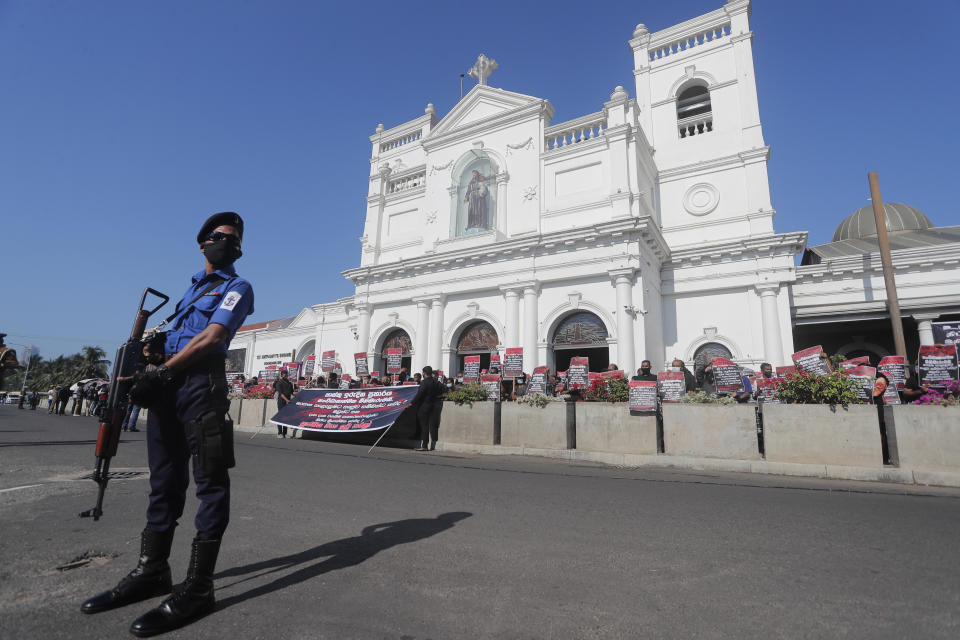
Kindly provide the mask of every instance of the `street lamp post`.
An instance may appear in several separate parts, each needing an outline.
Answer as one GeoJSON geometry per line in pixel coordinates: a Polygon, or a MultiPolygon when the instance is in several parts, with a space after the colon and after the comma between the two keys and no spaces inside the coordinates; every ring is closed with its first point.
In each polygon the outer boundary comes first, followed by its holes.
{"type": "Polygon", "coordinates": [[[30,363],[35,347],[28,345],[17,343],[8,343],[15,346],[20,346],[24,348],[24,356],[27,363],[24,377],[21,388],[21,395],[23,395],[26,391],[28,375],[29,375],[30,363]]]}

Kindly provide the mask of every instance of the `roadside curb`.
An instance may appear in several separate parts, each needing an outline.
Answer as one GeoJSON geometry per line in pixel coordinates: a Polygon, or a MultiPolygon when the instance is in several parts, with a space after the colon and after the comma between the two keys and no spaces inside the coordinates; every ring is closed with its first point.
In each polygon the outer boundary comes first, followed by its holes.
{"type": "Polygon", "coordinates": [[[437,442],[437,449],[441,451],[490,455],[521,455],[574,461],[599,463],[616,467],[631,468],[650,467],[749,473],[891,483],[960,487],[960,473],[889,467],[881,468],[774,462],[747,460],[733,460],[662,455],[649,455],[517,447],[488,445],[445,443],[437,442]]]}
{"type": "MultiPolygon", "coordinates": [[[[960,473],[929,470],[888,467],[883,468],[741,460],[679,456],[588,451],[573,449],[550,449],[497,445],[463,444],[438,441],[437,451],[505,456],[528,456],[582,462],[589,462],[624,468],[642,468],[647,467],[763,474],[843,480],[866,481],[901,484],[960,487],[960,473]]],[[[235,431],[253,434],[261,430],[270,435],[274,433],[267,428],[276,426],[271,424],[260,427],[235,425],[235,431]]]]}

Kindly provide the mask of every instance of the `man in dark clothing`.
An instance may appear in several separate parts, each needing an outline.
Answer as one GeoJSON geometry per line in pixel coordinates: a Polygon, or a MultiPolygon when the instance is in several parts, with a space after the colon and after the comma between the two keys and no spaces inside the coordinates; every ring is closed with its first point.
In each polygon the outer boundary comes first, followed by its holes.
{"type": "Polygon", "coordinates": [[[641,363],[641,367],[637,370],[637,374],[630,379],[636,381],[648,381],[657,382],[657,378],[656,374],[652,373],[652,366],[650,360],[643,360],[641,363]]]}
{"type": "Polygon", "coordinates": [[[65,410],[71,394],[70,390],[68,386],[64,386],[59,389],[57,400],[58,404],[56,412],[59,415],[65,415],[65,410]]]}
{"type": "Polygon", "coordinates": [[[417,413],[418,435],[421,445],[414,450],[425,451],[435,449],[438,432],[444,387],[438,383],[433,374],[432,367],[426,365],[423,369],[423,376],[416,395],[412,401],[417,413]]]}
{"type": "MultiPolygon", "coordinates": [[[[274,381],[273,388],[277,395],[277,406],[278,410],[283,408],[290,400],[293,394],[293,385],[288,379],[288,375],[286,370],[281,370],[280,378],[274,381]]],[[[278,438],[285,438],[287,435],[288,427],[284,425],[278,425],[278,438]]]]}
{"type": "Polygon", "coordinates": [[[687,369],[684,362],[680,359],[676,359],[672,362],[672,366],[680,371],[684,374],[685,385],[687,391],[695,391],[698,387],[697,380],[693,373],[687,369]]]}

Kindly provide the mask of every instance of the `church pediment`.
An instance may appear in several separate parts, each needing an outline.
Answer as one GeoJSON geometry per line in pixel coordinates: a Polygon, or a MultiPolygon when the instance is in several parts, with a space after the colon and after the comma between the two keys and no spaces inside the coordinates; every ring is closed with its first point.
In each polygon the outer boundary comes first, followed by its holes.
{"type": "Polygon", "coordinates": [[[307,307],[302,309],[300,313],[292,320],[288,326],[288,328],[296,328],[311,327],[315,325],[316,321],[316,315],[310,307],[307,307]]]}
{"type": "Polygon", "coordinates": [[[542,107],[546,109],[549,117],[553,115],[553,109],[549,102],[535,97],[494,88],[484,85],[477,85],[433,128],[427,139],[434,139],[461,129],[469,128],[480,123],[493,123],[521,112],[531,107],[542,107]]]}

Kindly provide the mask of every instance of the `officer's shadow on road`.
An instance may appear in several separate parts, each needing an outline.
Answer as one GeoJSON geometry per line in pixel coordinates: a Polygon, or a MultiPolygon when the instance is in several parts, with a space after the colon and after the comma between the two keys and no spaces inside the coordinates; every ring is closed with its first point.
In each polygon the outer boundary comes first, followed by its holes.
{"type": "Polygon", "coordinates": [[[218,583],[218,590],[234,587],[241,583],[277,572],[305,565],[292,573],[278,578],[269,583],[223,599],[218,599],[217,609],[221,610],[249,599],[265,595],[311,579],[326,573],[360,564],[380,552],[397,545],[410,543],[430,537],[453,527],[457,522],[473,515],[468,512],[448,512],[433,518],[409,519],[373,525],[364,528],[359,536],[337,540],[293,554],[224,570],[215,576],[218,580],[251,574],[255,574],[227,584],[218,583]],[[323,557],[329,557],[321,562],[312,562],[323,557]]]}

